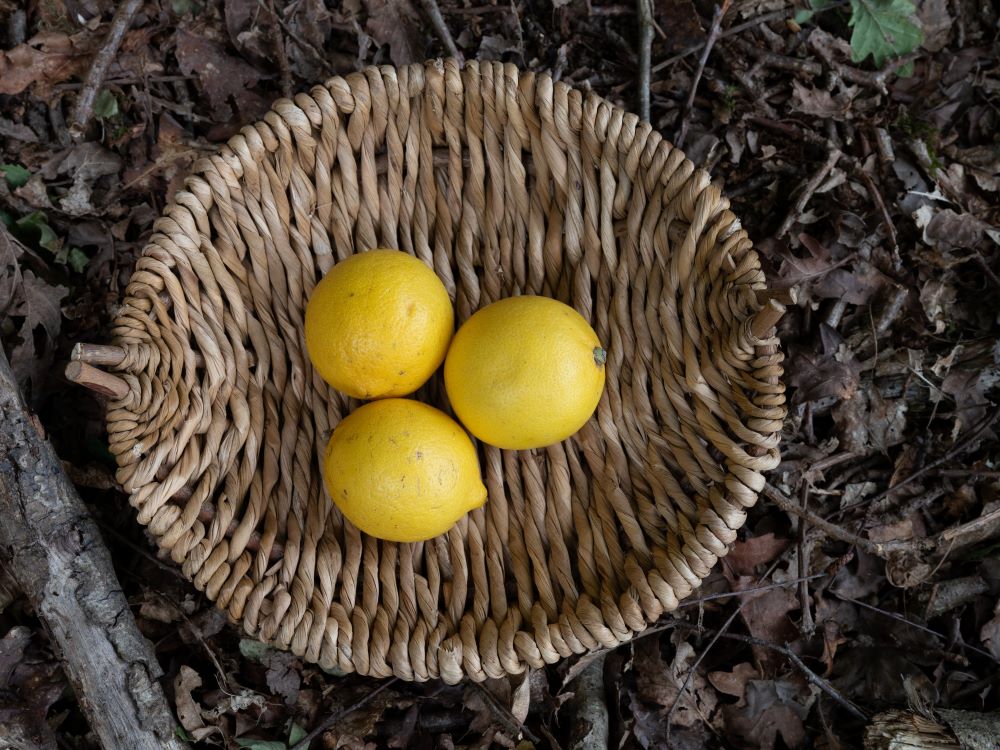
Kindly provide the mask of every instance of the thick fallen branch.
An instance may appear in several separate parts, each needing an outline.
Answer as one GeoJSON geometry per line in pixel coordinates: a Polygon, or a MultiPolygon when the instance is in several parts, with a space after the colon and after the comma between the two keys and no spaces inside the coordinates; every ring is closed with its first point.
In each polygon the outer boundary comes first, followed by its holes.
{"type": "Polygon", "coordinates": [[[6,358],[0,349],[0,566],[7,569],[50,631],[80,705],[105,750],[178,750],[184,747],[175,736],[175,723],[158,680],[162,676],[151,647],[140,633],[116,577],[108,551],[95,524],[63,470],[60,461],[28,413],[6,358]]]}

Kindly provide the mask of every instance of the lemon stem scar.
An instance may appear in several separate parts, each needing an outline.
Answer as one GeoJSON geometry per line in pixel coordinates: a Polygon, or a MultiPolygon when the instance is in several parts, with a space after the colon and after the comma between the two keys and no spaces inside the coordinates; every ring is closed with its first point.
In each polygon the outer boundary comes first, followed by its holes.
{"type": "Polygon", "coordinates": [[[598,367],[604,366],[606,362],[607,358],[607,352],[604,348],[600,347],[595,347],[593,350],[593,354],[595,362],[598,367]]]}

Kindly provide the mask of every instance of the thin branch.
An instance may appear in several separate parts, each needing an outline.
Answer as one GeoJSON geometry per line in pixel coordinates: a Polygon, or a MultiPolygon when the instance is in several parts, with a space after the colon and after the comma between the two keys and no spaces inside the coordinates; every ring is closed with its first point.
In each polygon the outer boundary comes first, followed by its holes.
{"type": "Polygon", "coordinates": [[[871,554],[884,558],[889,552],[901,549],[913,549],[916,545],[907,541],[875,542],[852,533],[839,526],[828,521],[810,510],[803,508],[771,484],[766,484],[764,494],[784,511],[808,522],[825,533],[832,538],[851,544],[871,554]]]}
{"type": "Polygon", "coordinates": [[[639,27],[639,63],[638,80],[640,117],[649,122],[650,114],[651,49],[654,34],[652,0],[637,0],[637,12],[639,27]]]}
{"type": "Polygon", "coordinates": [[[865,183],[866,189],[879,211],[883,226],[887,233],[892,251],[893,263],[896,269],[901,268],[902,264],[896,230],[881,193],[870,174],[859,166],[856,171],[865,183]]]}
{"type": "Polygon", "coordinates": [[[668,712],[666,719],[667,732],[669,737],[673,717],[681,702],[698,668],[719,639],[726,633],[742,610],[743,603],[741,602],[722,625],[714,634],[711,640],[698,656],[688,671],[675,699],[668,712]]]}
{"type": "Polygon", "coordinates": [[[81,140],[93,116],[93,107],[108,70],[116,55],[135,16],[143,4],[143,0],[126,0],[117,9],[113,17],[108,34],[101,48],[95,56],[80,94],[69,130],[71,137],[75,140],[81,140]]]}
{"type": "MultiPolygon", "coordinates": [[[[808,529],[808,522],[803,520],[798,524],[797,543],[797,558],[798,572],[801,579],[798,589],[802,616],[801,629],[808,637],[813,634],[815,627],[810,601],[809,588],[809,583],[807,579],[807,573],[809,566],[809,548],[806,543],[806,536],[808,529]]],[[[810,492],[808,483],[802,486],[801,497],[801,505],[804,510],[808,510],[808,503],[810,492]]]]}
{"type": "Polygon", "coordinates": [[[290,749],[293,750],[307,750],[314,739],[329,729],[346,716],[365,706],[379,694],[387,689],[398,681],[397,676],[386,681],[355,703],[330,716],[308,734],[299,742],[290,749]]]}
{"type": "Polygon", "coordinates": [[[483,695],[494,711],[513,729],[516,736],[522,735],[531,742],[536,744],[540,743],[540,739],[529,730],[520,719],[514,716],[510,709],[497,700],[495,696],[478,682],[474,682],[473,684],[483,695]]]}
{"type": "Polygon", "coordinates": [[[832,147],[826,161],[808,181],[795,204],[784,220],[775,236],[779,239],[786,235],[794,222],[802,215],[809,201],[833,168],[843,155],[839,149],[832,147]]]}
{"type": "Polygon", "coordinates": [[[449,29],[442,15],[436,0],[421,0],[421,4],[430,21],[439,39],[449,54],[460,62],[464,61],[464,57],[457,47],[449,29]]]}
{"type": "MultiPolygon", "coordinates": [[[[799,656],[786,647],[756,637],[730,633],[720,633],[721,638],[732,640],[768,649],[785,657],[800,670],[806,679],[825,693],[854,716],[859,719],[867,722],[869,717],[859,708],[846,698],[827,681],[810,669],[799,656]]],[[[692,623],[678,622],[678,627],[696,630],[707,634],[714,631],[692,623]]]]}
{"type": "MultiPolygon", "coordinates": [[[[719,34],[719,40],[737,35],[749,29],[758,27],[763,24],[786,19],[792,17],[797,10],[793,7],[769,12],[734,26],[719,34]]],[[[658,73],[683,59],[700,51],[705,45],[705,41],[685,49],[668,59],[655,65],[652,69],[652,73],[658,73]]],[[[838,0],[832,3],[814,11],[813,16],[847,5],[850,0],[838,0]]]]}
{"type": "MultiPolygon", "coordinates": [[[[863,504],[868,505],[879,502],[898,490],[953,459],[966,450],[1000,419],[1000,406],[997,406],[990,414],[985,417],[962,438],[956,443],[954,447],[941,457],[919,469],[872,498],[865,500],[863,504]]],[[[854,507],[862,507],[860,504],[854,507]]]]}
{"type": "Polygon", "coordinates": [[[294,92],[292,75],[278,19],[278,15],[275,9],[273,0],[268,0],[264,6],[267,16],[267,33],[276,58],[279,71],[282,93],[285,98],[291,98],[294,92]]]}
{"type": "Polygon", "coordinates": [[[711,26],[693,79],[690,88],[689,94],[683,111],[681,124],[674,143],[677,148],[682,148],[690,123],[690,119],[697,90],[710,54],[716,42],[720,36],[722,21],[731,4],[732,0],[723,0],[722,4],[715,7],[711,26]]]}
{"type": "Polygon", "coordinates": [[[678,605],[678,610],[707,602],[743,596],[796,585],[804,582],[826,577],[828,573],[817,573],[815,574],[757,587],[753,587],[736,591],[722,592],[701,597],[686,599],[678,605]]]}
{"type": "MultiPolygon", "coordinates": [[[[947,636],[925,626],[910,620],[896,613],[888,611],[840,593],[831,588],[827,591],[842,601],[848,602],[886,617],[905,624],[913,628],[939,638],[946,642],[949,640],[947,636]]],[[[969,644],[963,643],[963,647],[971,651],[987,658],[996,663],[1000,664],[1000,660],[992,654],[969,644]]]]}

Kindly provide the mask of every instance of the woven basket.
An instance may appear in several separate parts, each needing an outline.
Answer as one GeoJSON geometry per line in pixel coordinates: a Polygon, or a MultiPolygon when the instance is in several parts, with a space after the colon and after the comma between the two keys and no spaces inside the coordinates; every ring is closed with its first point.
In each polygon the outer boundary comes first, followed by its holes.
{"type": "MultiPolygon", "coordinates": [[[[370,68],[275,104],[263,121],[245,128],[215,155],[201,160],[160,221],[132,276],[113,330],[115,347],[92,347],[77,358],[109,366],[121,389],[108,405],[107,426],[120,480],[144,525],[195,585],[255,637],[330,669],[415,680],[501,677],[630,639],[692,592],[733,542],[777,458],[784,408],[780,360],[772,330],[781,308],[767,297],[757,255],[718,188],[646,123],[593,95],[504,64],[435,62],[421,66],[370,68]],[[577,436],[544,450],[516,452],[478,446],[489,500],[442,537],[419,544],[388,543],[365,536],[344,520],[323,490],[319,460],[332,427],[358,404],[327,387],[309,365],[302,338],[304,306],[314,284],[340,258],[377,246],[400,247],[431,264],[453,297],[459,324],[478,308],[501,297],[533,292],[566,301],[590,320],[608,351],[606,390],[595,415],[577,436]]],[[[447,409],[438,375],[417,396],[447,409]]]]}

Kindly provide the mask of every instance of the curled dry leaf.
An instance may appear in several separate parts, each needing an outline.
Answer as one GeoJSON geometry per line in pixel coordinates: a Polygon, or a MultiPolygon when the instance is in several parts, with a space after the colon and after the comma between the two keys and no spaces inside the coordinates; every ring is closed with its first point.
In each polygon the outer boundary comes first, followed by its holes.
{"type": "MultiPolygon", "coordinates": [[[[29,270],[24,270],[19,288],[15,290],[12,306],[8,308],[7,314],[24,318],[17,333],[20,342],[14,345],[10,361],[14,374],[22,387],[30,382],[37,391],[47,376],[54,354],[54,348],[62,323],[61,305],[69,290],[65,287],[49,284],[29,270]],[[36,345],[36,334],[40,334],[43,349],[39,350],[36,345]]],[[[0,234],[6,234],[5,230],[0,229],[0,234]]]]}
{"type": "Polygon", "coordinates": [[[685,641],[678,642],[673,660],[669,665],[661,657],[659,644],[655,639],[647,638],[636,641],[634,662],[638,695],[646,703],[661,706],[663,718],[672,710],[672,725],[690,728],[701,723],[710,723],[718,702],[716,694],[702,674],[696,673],[689,683],[686,691],[681,694],[681,689],[697,657],[694,648],[685,641]]]}
{"type": "Polygon", "coordinates": [[[736,747],[775,748],[779,734],[785,746],[792,748],[801,747],[806,737],[803,721],[808,713],[809,690],[799,682],[779,680],[763,680],[757,669],[748,662],[737,664],[731,672],[717,671],[709,674],[708,679],[715,688],[724,694],[740,698],[737,703],[723,706],[727,735],[736,747]]]}
{"type": "Polygon", "coordinates": [[[765,565],[778,557],[789,545],[789,540],[776,537],[774,533],[770,532],[761,535],[748,538],[734,543],[730,551],[722,561],[724,566],[732,571],[735,576],[750,576],[757,571],[758,566],[765,565]]]}
{"type": "Polygon", "coordinates": [[[228,123],[235,117],[249,121],[262,114],[266,110],[267,102],[252,90],[262,76],[259,72],[241,59],[229,55],[220,42],[179,29],[176,36],[177,43],[176,56],[182,72],[186,75],[195,75],[210,105],[213,119],[221,123],[228,123]]]}
{"type": "Polygon", "coordinates": [[[201,741],[214,733],[223,734],[218,727],[207,725],[202,714],[202,709],[191,693],[202,686],[202,679],[196,671],[183,664],[174,682],[175,700],[175,706],[178,719],[186,732],[196,741],[201,741]]]}
{"type": "Polygon", "coordinates": [[[47,88],[87,71],[91,55],[95,49],[100,37],[90,30],[84,30],[71,36],[63,33],[43,32],[8,51],[0,51],[0,94],[16,95],[33,85],[40,86],[39,94],[44,95],[47,88]]]}
{"type": "Polygon", "coordinates": [[[994,617],[988,621],[981,627],[979,635],[983,645],[995,658],[1000,659],[1000,601],[999,599],[994,609],[994,617]]]}
{"type": "Polygon", "coordinates": [[[859,91],[858,87],[844,87],[841,93],[835,96],[829,91],[807,86],[794,79],[791,104],[792,108],[805,114],[821,118],[840,121],[847,119],[854,99],[859,91]]]}
{"type": "Polygon", "coordinates": [[[367,30],[377,42],[389,45],[391,61],[398,66],[421,61],[424,57],[425,41],[420,16],[410,0],[364,0],[368,15],[367,30]]]}

